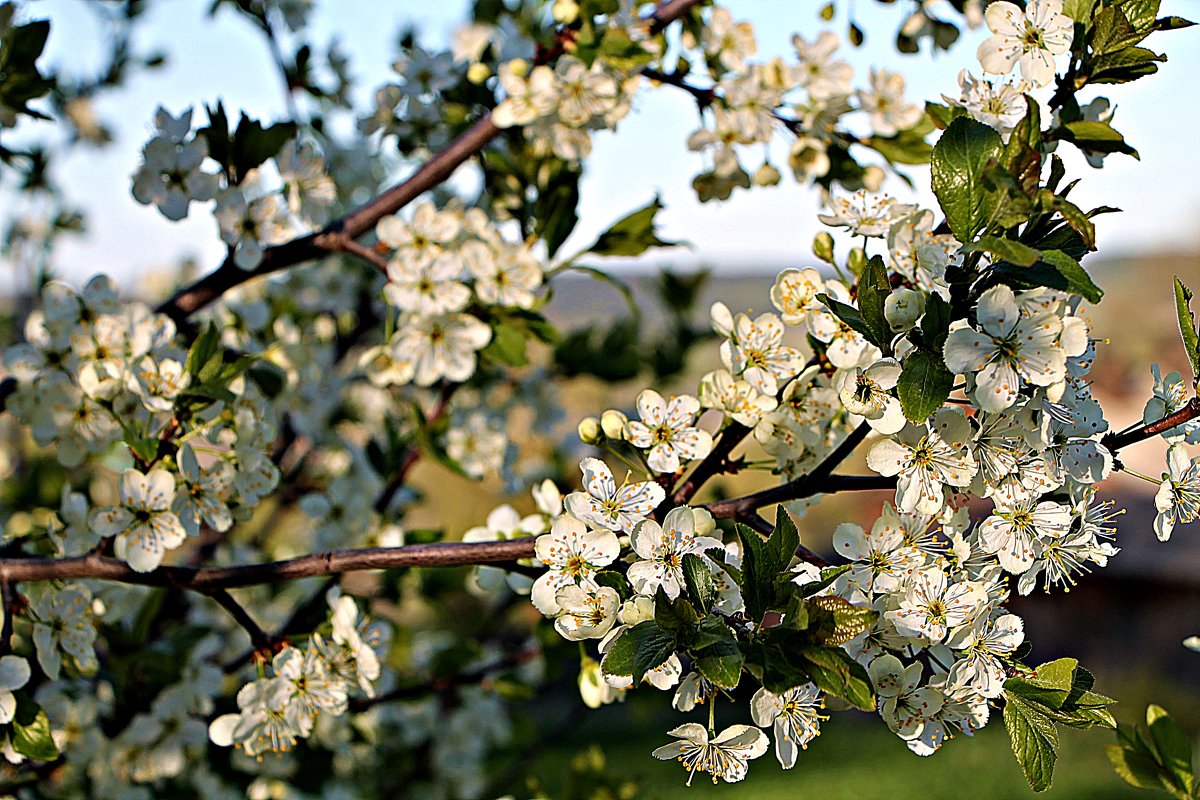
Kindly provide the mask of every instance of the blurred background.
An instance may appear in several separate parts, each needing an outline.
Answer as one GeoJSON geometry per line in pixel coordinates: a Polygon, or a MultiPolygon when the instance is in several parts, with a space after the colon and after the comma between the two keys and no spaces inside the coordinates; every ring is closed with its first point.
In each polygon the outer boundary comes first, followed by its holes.
{"type": "MultiPolygon", "coordinates": [[[[1200,289],[1200,166],[1194,156],[1200,105],[1191,101],[1200,64],[1200,34],[1193,29],[1161,37],[1171,59],[1154,77],[1104,93],[1118,106],[1114,124],[1141,153],[1140,161],[1115,154],[1097,171],[1075,153],[1065,154],[1069,176],[1084,178],[1073,198],[1080,206],[1115,205],[1127,211],[1098,220],[1099,252],[1083,262],[1108,295],[1092,313],[1093,335],[1107,339],[1093,372],[1097,395],[1115,429],[1139,420],[1152,383],[1149,363],[1187,373],[1175,326],[1170,280],[1176,274],[1200,289]]],[[[222,99],[227,107],[266,119],[284,114],[284,91],[261,37],[232,13],[209,14],[210,0],[153,2],[137,34],[141,50],[164,49],[170,60],[96,102],[95,114],[109,127],[116,146],[70,156],[55,166],[71,201],[88,214],[87,231],[57,242],[50,259],[58,275],[77,285],[99,271],[113,275],[129,292],[160,300],[182,263],[206,272],[224,255],[211,217],[201,212],[176,225],[129,197],[130,179],[159,103],[173,113],[222,99]]],[[[772,277],[781,267],[814,265],[809,251],[821,200],[787,179],[778,187],[738,193],[727,203],[699,205],[689,185],[701,161],[683,145],[695,122],[695,106],[679,91],[648,92],[617,135],[600,135],[582,187],[581,223],[565,251],[587,242],[614,220],[661,194],[663,238],[689,242],[687,247],[604,264],[650,298],[658,269],[712,271],[700,310],[718,298],[734,309],[766,309],[772,277]]],[[[1118,698],[1117,718],[1132,722],[1151,700],[1167,707],[1192,732],[1200,730],[1200,655],[1182,648],[1183,638],[1200,632],[1200,525],[1180,526],[1169,543],[1158,543],[1152,531],[1154,486],[1119,474],[1107,485],[1107,495],[1129,510],[1118,522],[1120,554],[1107,569],[1086,577],[1069,594],[1037,595],[1012,601],[1034,646],[1032,663],[1072,655],[1097,674],[1097,689],[1118,698]]],[[[916,758],[874,718],[840,713],[791,773],[782,773],[770,754],[757,762],[745,787],[692,786],[692,797],[887,798],[1030,797],[998,719],[973,741],[954,741],[926,761],[916,758]]],[[[624,779],[637,781],[636,797],[684,797],[682,770],[648,756],[679,718],[663,712],[663,697],[642,697],[592,713],[580,707],[571,674],[563,674],[529,706],[545,727],[525,755],[506,765],[513,790],[543,788],[554,796],[570,791],[563,781],[599,770],[614,780],[613,796],[630,796],[624,779]],[[606,768],[588,747],[603,746],[606,768]]],[[[339,39],[352,57],[364,105],[375,87],[387,80],[398,31],[414,23],[438,42],[466,17],[467,0],[341,0],[317,5],[311,28],[313,40],[339,39]]],[[[845,55],[863,73],[873,63],[908,75],[911,100],[955,94],[958,68],[971,64],[983,31],[966,32],[950,54],[898,56],[890,44],[908,3],[840,5],[831,27],[844,32],[851,12],[866,36],[866,46],[845,55]]],[[[53,20],[46,58],[87,74],[107,32],[101,15],[85,13],[82,0],[42,0],[28,4],[31,15],[53,20]]],[[[1052,798],[1121,798],[1134,793],[1112,773],[1101,749],[1108,735],[1066,733],[1052,798]]],[[[754,22],[762,59],[787,52],[793,31],[813,37],[820,3],[803,0],[728,0],[733,17],[754,22]]],[[[453,535],[481,522],[488,510],[508,498],[498,480],[473,485],[425,463],[415,472],[415,484],[477,499],[436,518],[413,517],[412,526],[445,526],[453,535]]],[[[626,312],[621,296],[585,279],[561,280],[548,313],[562,328],[610,322],[626,312]]],[[[826,551],[835,523],[850,519],[869,525],[886,495],[831,499],[799,521],[806,546],[826,551]]],[[[613,406],[628,408],[644,384],[611,385],[579,378],[564,400],[570,422],[613,406]]],[[[1128,465],[1152,477],[1162,473],[1165,445],[1152,439],[1121,454],[1128,465]]],[[[718,363],[715,348],[701,347],[677,387],[682,390],[718,363]]],[[[0,183],[0,213],[7,217],[25,211],[17,187],[0,183]]],[[[8,261],[0,272],[4,290],[21,291],[27,279],[8,261]]],[[[1197,15],[1200,2],[1163,0],[1163,14],[1197,15]]],[[[756,472],[717,488],[729,493],[772,479],[756,472]]],[[[895,180],[884,188],[907,199],[907,187],[895,180]]],[[[919,187],[928,176],[916,167],[910,171],[919,187]]],[[[19,127],[12,142],[35,134],[19,127]]],[[[525,512],[525,493],[513,500],[525,512]]],[[[916,201],[934,206],[926,192],[916,201]]]]}

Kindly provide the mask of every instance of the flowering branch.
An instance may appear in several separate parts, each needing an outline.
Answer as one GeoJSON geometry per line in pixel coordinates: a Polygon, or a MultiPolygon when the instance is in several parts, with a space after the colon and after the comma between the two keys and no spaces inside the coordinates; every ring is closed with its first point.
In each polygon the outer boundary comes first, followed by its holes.
{"type": "MultiPolygon", "coordinates": [[[[388,189],[349,214],[331,223],[321,230],[265,249],[260,263],[253,270],[243,270],[236,265],[231,253],[217,269],[182,289],[155,310],[172,318],[177,324],[214,301],[228,291],[246,282],[334,252],[362,253],[351,244],[354,240],[373,229],[379,220],[400,210],[422,194],[447,180],[456,169],[479,152],[501,133],[489,112],[402,182],[388,189]]],[[[647,19],[650,34],[655,34],[699,4],[700,0],[668,0],[658,6],[647,19]]]]}

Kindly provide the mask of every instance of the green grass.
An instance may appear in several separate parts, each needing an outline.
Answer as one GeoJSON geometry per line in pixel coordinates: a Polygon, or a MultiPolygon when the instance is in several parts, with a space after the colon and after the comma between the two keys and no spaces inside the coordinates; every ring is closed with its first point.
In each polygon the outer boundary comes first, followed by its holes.
{"type": "MultiPolygon", "coordinates": [[[[646,709],[616,707],[589,714],[579,726],[540,756],[534,772],[544,780],[549,796],[554,797],[565,764],[576,751],[593,743],[602,746],[610,773],[639,782],[638,800],[753,798],[759,800],[1003,800],[1039,797],[1029,789],[1009,747],[1008,737],[998,716],[974,738],[959,736],[927,759],[916,756],[875,717],[835,715],[790,772],[781,769],[772,750],[753,763],[745,783],[713,786],[706,775],[697,775],[691,788],[685,787],[686,773],[676,762],[659,762],[650,756],[651,749],[670,740],[664,731],[684,720],[684,716],[662,717],[646,713],[646,709]],[[661,731],[648,737],[646,731],[661,731]]],[[[1053,788],[1041,796],[1057,800],[1113,800],[1153,795],[1137,792],[1116,777],[1102,751],[1114,738],[1109,731],[1080,732],[1060,729],[1061,744],[1053,788]]]]}

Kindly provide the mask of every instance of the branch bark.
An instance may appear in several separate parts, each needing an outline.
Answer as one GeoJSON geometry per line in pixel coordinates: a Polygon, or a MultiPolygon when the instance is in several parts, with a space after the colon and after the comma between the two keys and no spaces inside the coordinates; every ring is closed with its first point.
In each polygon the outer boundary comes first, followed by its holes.
{"type": "Polygon", "coordinates": [[[430,567],[472,565],[511,561],[534,557],[534,537],[504,541],[471,543],[453,542],[413,545],[398,547],[337,550],[311,554],[287,560],[258,564],[223,567],[198,567],[164,566],[150,572],[135,572],[122,560],[93,553],[79,557],[0,559],[0,583],[50,580],[99,579],[131,584],[190,590],[208,594],[224,589],[279,582],[315,576],[340,574],[348,572],[406,567],[430,567]]]}

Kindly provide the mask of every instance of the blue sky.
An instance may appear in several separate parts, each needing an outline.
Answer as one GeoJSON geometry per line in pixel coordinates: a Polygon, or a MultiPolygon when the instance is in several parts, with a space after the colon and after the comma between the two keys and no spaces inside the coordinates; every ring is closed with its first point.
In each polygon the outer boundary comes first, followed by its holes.
{"type": "MultiPolygon", "coordinates": [[[[241,110],[264,119],[284,115],[283,92],[264,43],[245,21],[227,11],[208,17],[209,0],[174,0],[154,3],[137,39],[142,49],[164,48],[171,58],[166,69],[140,75],[99,104],[102,117],[116,127],[117,143],[106,150],[82,152],[61,164],[60,177],[73,201],[89,212],[90,234],[64,243],[55,254],[60,273],[76,282],[102,270],[128,284],[190,255],[205,271],[219,263],[222,251],[211,215],[195,211],[184,223],[169,223],[153,209],[137,205],[129,195],[130,180],[159,102],[173,111],[222,99],[231,113],[241,110]]],[[[580,227],[566,249],[586,242],[615,219],[660,193],[667,208],[662,216],[665,238],[690,241],[691,251],[663,251],[644,258],[645,265],[711,263],[724,271],[757,270],[810,262],[809,245],[819,226],[817,195],[786,177],[779,187],[737,193],[729,203],[700,205],[689,185],[702,162],[683,145],[697,118],[689,97],[665,87],[645,94],[616,134],[598,134],[582,192],[580,227]]],[[[1085,208],[1102,204],[1124,207],[1129,213],[1104,217],[1098,226],[1101,252],[1114,256],[1151,249],[1200,249],[1200,188],[1194,138],[1200,127],[1200,104],[1194,103],[1195,77],[1200,71],[1200,31],[1191,29],[1154,36],[1148,44],[1171,55],[1158,74],[1132,85],[1087,90],[1085,100],[1102,92],[1117,104],[1116,126],[1142,154],[1142,161],[1112,155],[1103,170],[1092,170],[1075,154],[1067,154],[1069,175],[1084,178],[1073,199],[1085,208]]],[[[404,21],[415,21],[441,43],[466,12],[467,0],[341,0],[320,3],[312,28],[316,43],[337,36],[349,53],[364,93],[388,80],[395,36],[404,21]]],[[[872,64],[905,72],[914,102],[954,92],[958,70],[975,64],[974,50],[986,31],[968,32],[950,54],[901,56],[889,46],[905,2],[887,6],[865,1],[855,4],[870,47],[845,53],[862,76],[872,64]]],[[[791,33],[800,31],[810,38],[820,29],[817,0],[728,0],[734,18],[752,20],[758,34],[760,56],[789,54],[791,33]]],[[[97,60],[97,43],[103,33],[78,0],[43,0],[27,5],[29,15],[52,19],[47,57],[82,70],[97,60]]],[[[1162,12],[1196,16],[1200,2],[1164,0],[1162,12]]],[[[893,181],[888,190],[903,197],[907,188],[893,181]]],[[[912,169],[918,185],[928,180],[925,171],[912,169]]],[[[844,17],[832,23],[844,32],[844,17]]],[[[918,199],[933,206],[927,193],[918,199]]]]}

